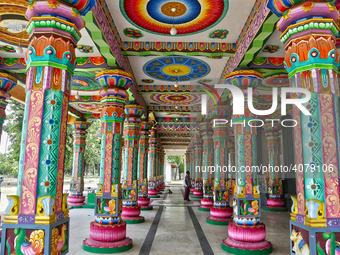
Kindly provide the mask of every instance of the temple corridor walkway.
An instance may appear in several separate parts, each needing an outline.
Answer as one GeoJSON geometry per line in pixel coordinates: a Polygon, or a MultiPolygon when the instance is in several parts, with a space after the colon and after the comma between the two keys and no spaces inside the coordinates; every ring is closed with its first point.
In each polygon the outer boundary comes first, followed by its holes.
{"type": "MultiPolygon", "coordinates": [[[[146,219],[144,223],[138,224],[127,225],[127,236],[133,239],[133,248],[121,254],[128,255],[136,254],[145,255],[150,254],[154,255],[169,254],[193,254],[197,255],[202,254],[228,254],[221,249],[221,240],[227,238],[228,232],[227,226],[220,226],[207,224],[205,220],[210,215],[209,212],[204,212],[198,211],[199,201],[193,200],[184,204],[183,197],[184,188],[178,185],[170,187],[173,192],[172,194],[162,194],[161,198],[153,200],[154,209],[151,211],[142,211],[141,215],[146,219]]],[[[265,222],[267,231],[267,240],[273,243],[273,255],[289,255],[289,212],[283,212],[278,213],[262,211],[261,219],[265,222]]],[[[89,225],[93,218],[93,209],[72,209],[70,212],[71,225],[70,254],[82,255],[83,254],[92,254],[82,250],[82,241],[89,236],[89,225]]]]}

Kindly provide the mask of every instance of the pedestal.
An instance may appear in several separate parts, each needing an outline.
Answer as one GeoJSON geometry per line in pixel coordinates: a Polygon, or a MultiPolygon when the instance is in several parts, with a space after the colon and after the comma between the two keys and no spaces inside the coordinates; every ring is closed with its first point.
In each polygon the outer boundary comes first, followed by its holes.
{"type": "Polygon", "coordinates": [[[74,207],[81,207],[85,205],[85,196],[73,196],[69,195],[67,201],[69,206],[74,207]]]}
{"type": "Polygon", "coordinates": [[[213,205],[213,201],[212,197],[211,199],[202,198],[201,201],[201,206],[199,207],[198,208],[199,211],[210,211],[210,210],[213,205]]]}
{"type": "Polygon", "coordinates": [[[150,198],[138,198],[138,204],[141,208],[141,211],[150,210],[154,209],[153,208],[153,206],[149,205],[150,203],[150,198]]]}
{"type": "Polygon", "coordinates": [[[149,188],[148,193],[148,197],[151,198],[160,198],[160,196],[158,194],[157,190],[150,190],[149,188]]]}
{"type": "Polygon", "coordinates": [[[203,190],[194,190],[193,192],[193,196],[190,198],[195,199],[201,199],[203,196],[203,190]]]}
{"type": "Polygon", "coordinates": [[[279,212],[286,211],[289,209],[285,207],[284,206],[284,199],[267,199],[267,206],[262,209],[266,211],[270,211],[279,212]]]}
{"type": "Polygon", "coordinates": [[[126,237],[126,222],[122,222],[119,224],[111,226],[109,225],[100,225],[95,222],[91,222],[90,227],[90,238],[86,238],[83,242],[83,250],[94,253],[115,253],[122,252],[128,250],[132,248],[132,239],[126,237]]]}
{"type": "Polygon", "coordinates": [[[234,222],[231,222],[228,227],[228,235],[230,236],[222,241],[222,249],[227,252],[234,254],[268,254],[272,252],[272,244],[265,240],[266,234],[265,225],[262,223],[256,226],[252,227],[247,226],[247,227],[242,226],[238,225],[234,222]]]}
{"type": "Polygon", "coordinates": [[[211,216],[206,219],[206,222],[210,224],[217,225],[228,225],[232,220],[231,216],[233,215],[233,208],[231,207],[223,208],[211,207],[210,210],[210,214],[211,216]]]}
{"type": "Polygon", "coordinates": [[[123,206],[122,212],[121,216],[123,221],[124,221],[128,224],[134,224],[141,223],[145,221],[145,218],[142,216],[140,216],[141,208],[140,206],[123,206]]]}

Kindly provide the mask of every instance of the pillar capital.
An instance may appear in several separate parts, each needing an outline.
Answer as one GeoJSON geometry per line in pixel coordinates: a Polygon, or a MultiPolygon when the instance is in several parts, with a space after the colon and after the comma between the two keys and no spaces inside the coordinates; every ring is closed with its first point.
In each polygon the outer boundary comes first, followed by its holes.
{"type": "MultiPolygon", "coordinates": [[[[338,95],[338,88],[337,79],[339,64],[339,55],[336,48],[336,37],[339,31],[338,21],[339,13],[334,4],[335,1],[311,1],[293,4],[281,5],[280,1],[269,0],[267,6],[270,10],[276,14],[280,19],[277,24],[277,29],[282,32],[280,39],[284,45],[286,51],[284,65],[288,73],[291,87],[295,87],[307,89],[312,93],[330,93],[338,95]]],[[[301,2],[296,0],[294,2],[301,2]]]]}

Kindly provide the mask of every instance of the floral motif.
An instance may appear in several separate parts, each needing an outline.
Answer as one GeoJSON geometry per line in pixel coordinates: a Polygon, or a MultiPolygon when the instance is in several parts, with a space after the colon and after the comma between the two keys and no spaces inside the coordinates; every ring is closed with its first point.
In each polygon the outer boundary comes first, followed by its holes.
{"type": "Polygon", "coordinates": [[[209,34],[209,38],[216,39],[214,38],[221,39],[225,39],[229,33],[229,31],[228,30],[218,29],[220,30],[216,30],[212,32],[209,34]]]}
{"type": "Polygon", "coordinates": [[[77,45],[77,48],[80,52],[85,53],[93,53],[93,48],[92,46],[84,45],[77,45]]]}
{"type": "Polygon", "coordinates": [[[142,79],[141,82],[144,83],[150,83],[148,84],[154,83],[154,80],[152,79],[142,79]]]}
{"type": "Polygon", "coordinates": [[[129,37],[133,38],[138,39],[142,37],[143,37],[143,36],[142,32],[136,29],[132,28],[125,28],[124,31],[123,31],[126,36],[129,37]]]}
{"type": "Polygon", "coordinates": [[[13,46],[7,45],[0,45],[0,51],[8,52],[11,53],[15,53],[15,50],[13,46]]]}
{"type": "Polygon", "coordinates": [[[267,45],[262,51],[262,52],[269,53],[274,53],[278,51],[280,47],[276,45],[267,45]]]}

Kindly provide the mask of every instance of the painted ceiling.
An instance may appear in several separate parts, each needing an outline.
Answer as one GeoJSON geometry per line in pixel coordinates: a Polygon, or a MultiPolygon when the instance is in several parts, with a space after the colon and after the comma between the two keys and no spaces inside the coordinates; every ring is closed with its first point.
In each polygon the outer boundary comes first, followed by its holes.
{"type": "MultiPolygon", "coordinates": [[[[81,30],[82,37],[76,50],[77,66],[73,77],[69,112],[73,117],[99,118],[101,109],[99,92],[101,88],[95,80],[96,72],[108,67],[118,65],[133,74],[134,84],[129,91],[136,101],[148,109],[149,119],[153,121],[160,137],[167,148],[185,148],[188,143],[197,122],[202,120],[201,111],[202,94],[213,93],[214,85],[220,83],[230,67],[246,65],[260,71],[265,75],[263,81],[258,88],[259,94],[270,95],[272,87],[288,86],[287,74],[283,68],[284,47],[279,39],[280,33],[274,29],[277,19],[264,10],[265,0],[96,0],[97,5],[85,17],[86,27],[81,30]],[[243,46],[243,55],[237,64],[234,64],[236,56],[243,46]],[[256,26],[256,34],[249,39],[246,35],[256,26]],[[173,26],[177,29],[177,35],[171,35],[170,31],[173,26]],[[267,29],[261,29],[265,23],[267,29]],[[260,14],[265,11],[266,15],[260,14]],[[178,87],[174,86],[177,81],[178,87]]],[[[27,7],[27,0],[2,0],[0,4],[0,68],[22,77],[20,85],[24,86],[26,65],[22,59],[28,45],[28,35],[24,27],[27,23],[24,13],[27,7]],[[14,51],[20,41],[24,49],[24,53],[19,55],[14,51]]],[[[228,92],[219,93],[223,102],[229,98],[228,92]]]]}

